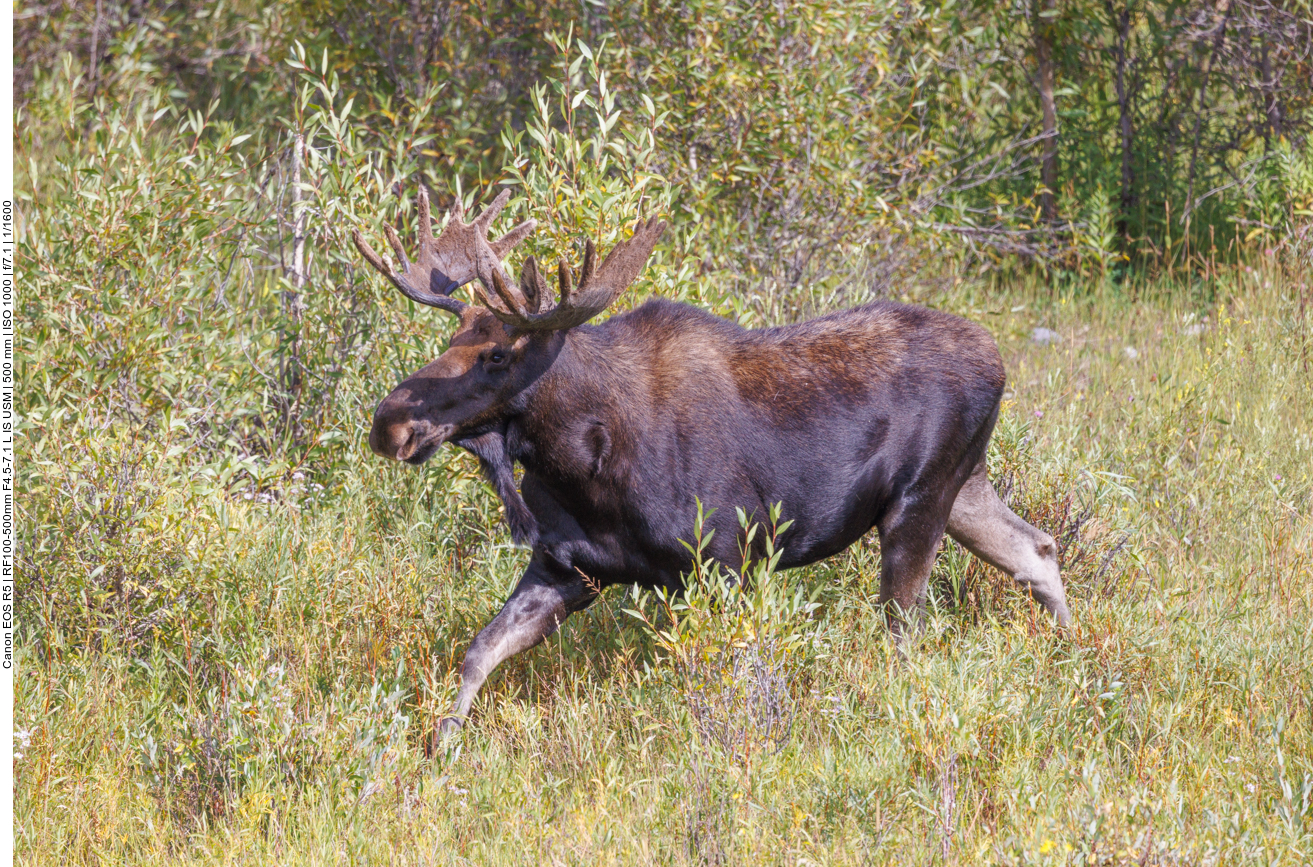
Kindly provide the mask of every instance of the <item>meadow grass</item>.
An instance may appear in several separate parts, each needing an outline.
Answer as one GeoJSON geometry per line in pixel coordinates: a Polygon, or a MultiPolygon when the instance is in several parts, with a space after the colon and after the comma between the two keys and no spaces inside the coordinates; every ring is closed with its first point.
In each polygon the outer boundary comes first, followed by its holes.
{"type": "Polygon", "coordinates": [[[362,444],[370,395],[361,395],[361,426],[339,447],[358,455],[322,490],[311,478],[244,495],[187,471],[167,440],[102,430],[70,460],[37,460],[52,450],[32,428],[23,512],[29,557],[50,565],[27,586],[16,698],[16,856],[21,863],[915,864],[1305,864],[1313,860],[1313,392],[1310,291],[1302,272],[1266,260],[1201,282],[1184,279],[1060,289],[1031,278],[916,292],[907,297],[977,319],[999,338],[1011,379],[991,458],[996,481],[1018,511],[1062,540],[1075,626],[1061,634],[1008,582],[949,543],[938,560],[925,634],[904,660],[890,644],[877,601],[878,551],[873,539],[817,566],[783,574],[820,605],[801,626],[809,640],[787,659],[783,689],[794,720],[783,744],[735,749],[708,736],[707,716],[739,714],[741,696],[698,710],[663,642],[626,610],[640,604],[618,589],[492,677],[452,751],[425,759],[422,743],[454,697],[461,654],[524,567],[471,457],[445,450],[422,471],[369,459],[362,444]],[[118,564],[113,580],[71,580],[70,573],[91,563],[118,564]],[[1063,336],[1046,347],[1029,339],[1036,325],[1063,336]]]}

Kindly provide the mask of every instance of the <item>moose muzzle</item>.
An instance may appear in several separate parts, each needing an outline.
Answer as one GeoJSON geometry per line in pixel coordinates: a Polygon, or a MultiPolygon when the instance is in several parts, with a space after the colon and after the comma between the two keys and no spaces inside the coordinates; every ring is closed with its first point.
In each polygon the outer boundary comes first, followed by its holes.
{"type": "Polygon", "coordinates": [[[428,459],[455,431],[455,425],[449,424],[437,425],[423,419],[416,419],[409,416],[401,416],[387,411],[386,402],[376,412],[368,443],[372,451],[382,457],[419,464],[428,459]]]}

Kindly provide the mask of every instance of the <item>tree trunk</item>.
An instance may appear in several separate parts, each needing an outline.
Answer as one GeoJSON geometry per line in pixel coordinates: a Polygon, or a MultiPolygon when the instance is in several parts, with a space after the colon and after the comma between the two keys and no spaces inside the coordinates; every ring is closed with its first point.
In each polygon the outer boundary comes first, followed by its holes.
{"type": "Polygon", "coordinates": [[[91,34],[90,55],[88,71],[90,82],[90,90],[94,94],[98,78],[98,71],[100,60],[98,53],[100,31],[102,27],[104,15],[103,8],[103,0],[96,0],[95,9],[95,18],[91,34]]]}
{"type": "Polygon", "coordinates": [[[293,249],[292,280],[295,291],[286,296],[288,310],[293,321],[298,324],[301,319],[302,307],[300,295],[306,282],[305,263],[306,216],[302,203],[301,171],[305,158],[305,139],[300,133],[294,137],[292,167],[291,196],[293,220],[293,249]]]}
{"type": "Polygon", "coordinates": [[[1057,208],[1055,194],[1058,184],[1057,153],[1058,149],[1053,52],[1053,22],[1056,16],[1056,0],[1034,0],[1034,32],[1038,71],[1038,86],[1043,117],[1043,133],[1045,138],[1043,145],[1041,164],[1041,182],[1045,189],[1041,194],[1040,200],[1042,217],[1045,221],[1054,222],[1057,218],[1057,208]]]}
{"type": "Polygon", "coordinates": [[[1127,48],[1130,30],[1130,6],[1124,7],[1117,13],[1110,1],[1107,6],[1110,18],[1116,26],[1117,40],[1114,55],[1116,66],[1115,86],[1119,109],[1121,156],[1121,186],[1118,217],[1116,223],[1116,230],[1121,240],[1123,253],[1130,249],[1130,237],[1129,224],[1137,199],[1136,193],[1133,160],[1133,138],[1134,134],[1129,91],[1126,80],[1127,58],[1127,48]]]}
{"type": "Polygon", "coordinates": [[[288,419],[290,424],[290,408],[296,401],[301,390],[300,349],[300,331],[303,309],[301,296],[306,283],[305,251],[306,231],[306,212],[302,200],[302,165],[305,160],[306,152],[304,137],[298,133],[293,140],[290,187],[293,224],[293,247],[291,273],[292,291],[283,291],[284,314],[290,321],[293,332],[283,373],[283,378],[287,393],[288,419]]]}
{"type": "Polygon", "coordinates": [[[1234,7],[1232,0],[1227,1],[1222,18],[1217,28],[1209,55],[1204,65],[1199,92],[1198,103],[1192,139],[1193,139],[1188,174],[1186,203],[1182,215],[1182,222],[1188,227],[1194,203],[1193,193],[1208,83],[1214,62],[1223,44],[1227,27],[1234,7]]]}
{"type": "Polygon", "coordinates": [[[1266,121],[1264,134],[1265,142],[1265,153],[1269,150],[1273,140],[1279,141],[1283,134],[1280,103],[1278,97],[1277,83],[1274,76],[1267,41],[1263,39],[1261,51],[1261,82],[1260,91],[1264,99],[1264,110],[1266,121]]]}

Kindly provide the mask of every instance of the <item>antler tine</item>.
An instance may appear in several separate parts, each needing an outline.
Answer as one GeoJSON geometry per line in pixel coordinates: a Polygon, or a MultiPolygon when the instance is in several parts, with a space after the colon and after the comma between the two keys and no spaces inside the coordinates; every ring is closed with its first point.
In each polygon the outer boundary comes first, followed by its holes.
{"type": "MultiPolygon", "coordinates": [[[[569,269],[562,260],[558,267],[561,293],[561,301],[557,306],[543,313],[526,315],[508,302],[505,310],[489,304],[489,309],[498,319],[520,331],[564,330],[583,323],[605,310],[633,281],[643,269],[666,225],[654,217],[639,224],[632,236],[612,249],[600,267],[596,267],[596,250],[591,240],[586,243],[584,267],[577,290],[571,290],[569,269]]],[[[501,287],[497,287],[498,294],[508,300],[501,287]]],[[[536,262],[531,266],[536,277],[536,262]]]]}
{"type": "Polygon", "coordinates": [[[369,263],[373,267],[400,288],[397,283],[395,273],[392,265],[379,256],[368,243],[359,229],[352,229],[352,236],[353,241],[358,250],[369,263]]]}
{"type": "Polygon", "coordinates": [[[510,189],[503,189],[493,201],[479,215],[472,224],[478,229],[481,237],[485,237],[493,221],[505,206],[510,197],[510,189]]]}
{"type": "Polygon", "coordinates": [[[450,296],[454,290],[477,277],[504,299],[511,298],[505,311],[508,315],[527,314],[525,302],[515,297],[518,291],[507,286],[500,260],[537,226],[533,220],[525,221],[493,243],[486,238],[488,228],[509,199],[509,190],[505,190],[471,223],[464,223],[464,211],[459,199],[455,200],[449,212],[447,223],[436,238],[433,234],[432,217],[428,192],[421,186],[416,195],[418,246],[417,260],[412,263],[407,256],[401,240],[391,226],[384,225],[385,233],[400,265],[400,271],[373,250],[359,231],[353,231],[353,239],[365,259],[408,297],[417,302],[459,314],[466,309],[466,304],[450,296]]]}
{"type": "Polygon", "coordinates": [[[386,237],[394,252],[403,271],[408,273],[411,269],[411,264],[405,252],[404,248],[398,235],[391,225],[385,225],[384,229],[386,237]]]}
{"type": "Polygon", "coordinates": [[[572,292],[572,272],[565,258],[558,259],[558,282],[560,298],[559,305],[564,306],[568,305],[572,292]]]}
{"type": "MultiPolygon", "coordinates": [[[[587,239],[585,245],[585,254],[578,285],[581,290],[590,283],[594,276],[596,263],[596,250],[593,240],[587,239]]],[[[623,246],[624,242],[616,247],[623,246]]]]}
{"type": "Polygon", "coordinates": [[[494,303],[486,288],[478,283],[473,284],[475,294],[488,310],[498,319],[509,324],[513,324],[518,321],[531,319],[531,315],[521,300],[516,298],[502,277],[499,270],[494,270],[489,278],[494,291],[501,303],[494,303]]]}
{"type": "Polygon", "coordinates": [[[499,258],[504,258],[517,244],[531,233],[537,226],[536,220],[530,218],[518,224],[496,241],[490,242],[489,246],[499,258]]]}
{"type": "Polygon", "coordinates": [[[494,289],[507,308],[519,317],[526,317],[530,315],[524,300],[517,296],[503,278],[499,270],[493,270],[492,279],[494,289]]]}
{"type": "Polygon", "coordinates": [[[520,279],[520,293],[527,302],[527,308],[530,313],[538,313],[543,311],[547,304],[547,287],[537,265],[536,259],[530,255],[526,260],[521,270],[520,279]]]}
{"type": "Polygon", "coordinates": [[[434,238],[433,234],[429,195],[427,190],[422,184],[416,196],[416,201],[418,216],[418,224],[417,229],[422,248],[431,245],[434,238]]]}

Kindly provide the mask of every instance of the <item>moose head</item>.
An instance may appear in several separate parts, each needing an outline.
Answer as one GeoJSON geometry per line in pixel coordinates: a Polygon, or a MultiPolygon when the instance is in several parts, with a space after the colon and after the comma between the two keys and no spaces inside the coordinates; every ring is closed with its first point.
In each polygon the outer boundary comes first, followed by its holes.
{"type": "MultiPolygon", "coordinates": [[[[533,256],[525,261],[517,288],[509,279],[500,261],[537,226],[533,219],[521,223],[495,241],[487,240],[487,231],[510,197],[505,190],[471,223],[465,223],[459,198],[452,207],[442,234],[434,238],[428,195],[422,187],[417,197],[419,243],[417,260],[411,263],[394,229],[385,228],[401,270],[378,255],[356,229],[352,237],[361,254],[410,300],[457,315],[460,324],[442,355],[397,386],[377,407],[369,439],[371,449],[381,456],[420,465],[447,441],[470,445],[495,429],[519,394],[545,370],[560,347],[560,335],[606,310],[643,269],[666,225],[654,217],[640,223],[632,236],[615,247],[598,267],[593,242],[588,240],[578,285],[565,259],[558,262],[559,300],[553,304],[533,256]],[[475,295],[482,305],[468,305],[451,295],[458,287],[475,280],[475,295]]],[[[476,444],[470,449],[484,457],[476,444]]]]}

